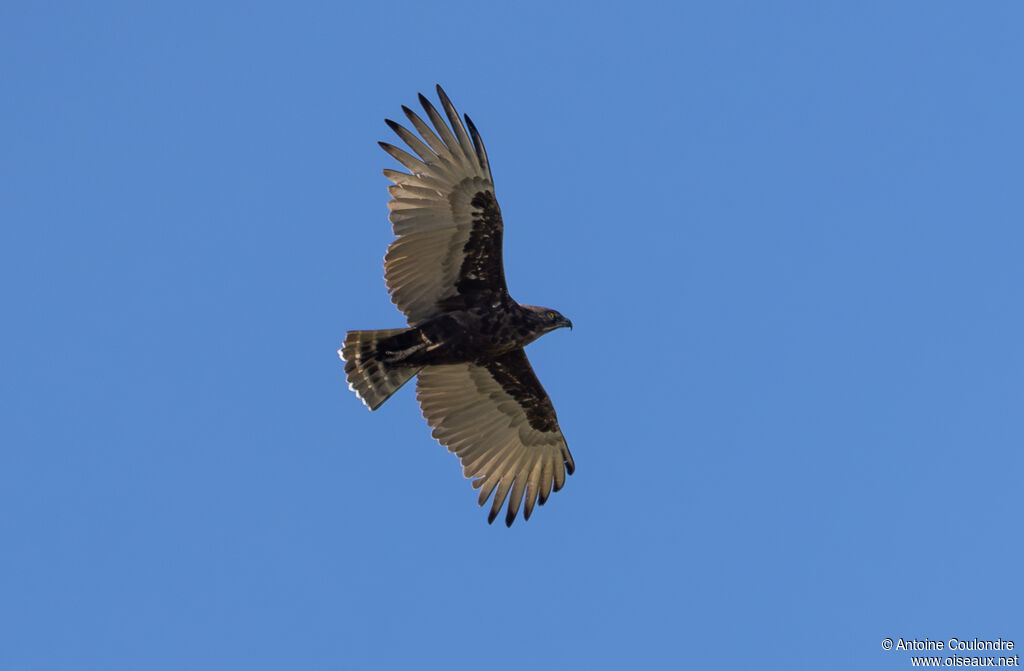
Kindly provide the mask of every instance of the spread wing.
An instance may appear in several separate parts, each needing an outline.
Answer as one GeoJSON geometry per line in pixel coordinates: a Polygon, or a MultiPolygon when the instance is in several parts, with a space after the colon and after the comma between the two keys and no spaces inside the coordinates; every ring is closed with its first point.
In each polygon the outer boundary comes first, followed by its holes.
{"type": "Polygon", "coordinates": [[[420,137],[390,119],[386,122],[416,155],[382,142],[381,147],[408,169],[410,174],[386,169],[383,173],[395,184],[390,187],[390,219],[397,239],[391,243],[385,257],[385,279],[393,301],[406,316],[410,325],[415,326],[446,310],[493,302],[495,293],[507,295],[502,259],[503,224],[496,199],[486,151],[475,127],[467,115],[468,134],[452,104],[439,85],[437,91],[450,127],[423,94],[418,97],[434,129],[413,111],[403,106],[403,110],[420,137]]]}
{"type": "Polygon", "coordinates": [[[481,506],[495,491],[488,521],[493,522],[510,492],[505,522],[510,527],[525,499],[524,518],[528,520],[536,503],[544,504],[552,490],[557,491],[564,485],[566,475],[574,472],[574,462],[558,424],[552,403],[535,375],[523,349],[517,349],[484,365],[466,364],[427,366],[420,371],[417,386],[417,396],[434,438],[460,457],[465,477],[473,478],[472,487],[480,489],[479,502],[481,506]]]}

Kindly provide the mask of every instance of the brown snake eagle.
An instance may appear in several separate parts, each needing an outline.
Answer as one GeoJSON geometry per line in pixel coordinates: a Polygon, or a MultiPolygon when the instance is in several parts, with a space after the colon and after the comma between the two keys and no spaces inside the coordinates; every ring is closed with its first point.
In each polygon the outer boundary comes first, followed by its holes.
{"type": "Polygon", "coordinates": [[[393,301],[407,318],[409,328],[348,332],[340,352],[350,388],[373,411],[413,377],[417,375],[417,397],[435,439],[459,457],[466,476],[479,491],[480,506],[494,493],[488,521],[493,522],[508,497],[505,523],[511,526],[522,503],[525,519],[574,473],[574,463],[550,399],[535,374],[522,348],[544,334],[573,324],[556,310],[519,304],[508,294],[502,259],[503,224],[485,149],[473,122],[466,116],[465,127],[441,86],[436,89],[448,123],[424,95],[418,96],[432,127],[408,107],[402,109],[420,137],[392,120],[385,121],[416,155],[381,141],[381,147],[410,171],[383,170],[391,182],[390,218],[396,238],[385,253],[385,280],[393,301]]]}

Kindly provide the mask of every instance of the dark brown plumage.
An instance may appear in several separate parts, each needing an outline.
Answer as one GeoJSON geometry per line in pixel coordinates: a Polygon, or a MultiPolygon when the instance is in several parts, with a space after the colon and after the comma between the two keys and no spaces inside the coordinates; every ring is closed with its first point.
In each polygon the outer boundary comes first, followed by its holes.
{"type": "Polygon", "coordinates": [[[477,130],[467,115],[465,127],[441,86],[436,87],[448,124],[423,94],[418,97],[433,128],[404,105],[403,110],[420,137],[390,119],[386,122],[416,155],[382,142],[381,147],[411,172],[383,171],[391,181],[390,219],[396,236],[385,256],[385,280],[393,301],[406,316],[409,328],[349,332],[340,351],[350,388],[374,411],[411,378],[418,375],[417,397],[434,437],[460,458],[464,474],[480,492],[480,506],[494,493],[488,521],[493,522],[507,497],[506,525],[511,525],[523,504],[525,519],[572,475],[575,466],[551,403],[522,348],[547,332],[573,324],[555,310],[519,304],[508,295],[502,260],[503,222],[495,195],[487,155],[477,130]]]}

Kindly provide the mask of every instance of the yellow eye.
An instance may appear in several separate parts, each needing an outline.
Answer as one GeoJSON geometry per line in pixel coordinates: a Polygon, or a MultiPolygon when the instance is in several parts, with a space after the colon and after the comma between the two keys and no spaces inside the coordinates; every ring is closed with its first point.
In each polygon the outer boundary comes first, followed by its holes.
{"type": "Polygon", "coordinates": [[[547,314],[548,319],[552,320],[555,319],[555,315],[553,312],[549,311],[547,314]]]}

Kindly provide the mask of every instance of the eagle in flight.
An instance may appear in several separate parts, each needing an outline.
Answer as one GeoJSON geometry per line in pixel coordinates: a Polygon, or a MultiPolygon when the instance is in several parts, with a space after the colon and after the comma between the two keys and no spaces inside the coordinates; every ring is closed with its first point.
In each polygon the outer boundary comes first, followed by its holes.
{"type": "Polygon", "coordinates": [[[534,373],[523,348],[542,335],[573,323],[554,309],[518,304],[508,293],[502,259],[503,225],[485,149],[473,122],[466,115],[464,124],[441,86],[436,88],[447,122],[424,95],[418,96],[431,126],[407,106],[402,109],[420,137],[392,120],[385,121],[416,155],[382,141],[379,145],[410,172],[383,170],[391,182],[390,218],[396,238],[385,253],[385,281],[393,301],[407,318],[408,328],[348,332],[339,354],[344,363],[349,386],[370,410],[375,410],[411,378],[417,376],[417,397],[434,438],[460,458],[464,474],[478,490],[481,507],[494,493],[488,521],[495,521],[507,496],[506,525],[511,526],[521,505],[528,520],[536,503],[544,504],[553,490],[558,492],[575,466],[550,399],[534,373]]]}

